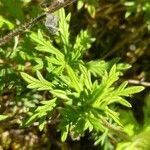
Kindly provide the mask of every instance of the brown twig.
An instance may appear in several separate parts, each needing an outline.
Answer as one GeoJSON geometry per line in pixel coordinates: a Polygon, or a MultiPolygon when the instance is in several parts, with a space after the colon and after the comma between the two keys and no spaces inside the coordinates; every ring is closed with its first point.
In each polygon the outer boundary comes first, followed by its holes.
{"type": "Polygon", "coordinates": [[[146,87],[150,87],[150,82],[142,81],[133,79],[129,79],[128,82],[131,84],[141,85],[146,87]]]}
{"type": "Polygon", "coordinates": [[[7,43],[15,37],[15,36],[23,34],[26,30],[30,28],[36,24],[42,19],[46,16],[47,13],[52,13],[60,9],[61,8],[65,7],[76,1],[77,0],[67,0],[62,3],[58,2],[60,1],[55,1],[54,3],[50,4],[49,8],[48,6],[48,10],[47,12],[43,12],[43,13],[39,15],[35,18],[26,23],[25,23],[19,27],[14,31],[11,32],[4,36],[5,37],[0,38],[0,46],[1,46],[7,43]]]}

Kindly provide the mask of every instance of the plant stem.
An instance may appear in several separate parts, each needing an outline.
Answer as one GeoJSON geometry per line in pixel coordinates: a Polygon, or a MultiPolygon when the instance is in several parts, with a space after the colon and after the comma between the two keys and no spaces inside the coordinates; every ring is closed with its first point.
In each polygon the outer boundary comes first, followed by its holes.
{"type": "Polygon", "coordinates": [[[131,140],[130,136],[129,136],[123,131],[122,130],[120,126],[118,126],[118,127],[111,124],[105,119],[103,118],[101,118],[103,126],[104,126],[110,130],[124,140],[129,141],[131,140]]]}
{"type": "Polygon", "coordinates": [[[25,23],[19,27],[15,30],[11,32],[4,36],[5,37],[0,38],[0,46],[1,46],[7,43],[15,37],[15,36],[23,34],[26,30],[30,28],[36,24],[42,19],[46,16],[47,13],[52,13],[60,9],[61,8],[65,7],[76,1],[77,0],[67,0],[62,3],[55,1],[55,3],[50,4],[49,8],[48,6],[48,11],[46,12],[44,12],[39,15],[35,18],[30,20],[29,22],[25,23]]]}

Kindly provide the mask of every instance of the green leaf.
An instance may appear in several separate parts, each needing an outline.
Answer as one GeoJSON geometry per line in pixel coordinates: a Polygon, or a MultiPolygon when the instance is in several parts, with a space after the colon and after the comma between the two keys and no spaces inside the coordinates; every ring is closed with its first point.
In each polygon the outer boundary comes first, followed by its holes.
{"type": "Polygon", "coordinates": [[[36,112],[43,113],[47,113],[49,111],[53,110],[53,109],[56,105],[56,98],[54,98],[54,99],[46,101],[43,101],[40,103],[44,105],[38,107],[35,111],[36,112]]]}
{"type": "Polygon", "coordinates": [[[80,68],[83,75],[84,85],[85,85],[87,89],[91,90],[92,86],[91,75],[89,71],[82,65],[80,65],[80,68]]]}
{"type": "Polygon", "coordinates": [[[65,126],[65,127],[61,133],[61,141],[64,142],[65,142],[65,141],[67,138],[69,130],[69,125],[65,126]]]}
{"type": "Polygon", "coordinates": [[[46,117],[44,116],[40,118],[39,125],[39,130],[42,131],[43,130],[46,123],[45,119],[46,121],[46,117]]]}
{"type": "Polygon", "coordinates": [[[5,25],[7,25],[8,29],[12,30],[14,27],[14,26],[10,21],[6,19],[2,16],[0,14],[0,28],[1,28],[5,25]]]}
{"type": "Polygon", "coordinates": [[[79,10],[84,6],[84,2],[80,0],[79,2],[78,0],[77,6],[78,11],[79,10]]]}
{"type": "Polygon", "coordinates": [[[126,100],[120,97],[117,97],[113,99],[112,97],[108,103],[108,105],[114,103],[114,102],[119,103],[127,107],[132,107],[132,105],[126,100]]]}
{"type": "Polygon", "coordinates": [[[72,59],[75,60],[79,59],[85,52],[86,51],[91,47],[92,42],[96,41],[95,40],[95,38],[92,38],[86,29],[85,31],[81,30],[79,34],[76,38],[76,39],[73,49],[74,52],[72,54],[72,59]]]}
{"type": "Polygon", "coordinates": [[[36,42],[37,46],[36,45],[36,50],[43,52],[48,52],[48,53],[56,55],[57,57],[63,60],[64,59],[64,55],[56,48],[51,44],[51,42],[45,39],[44,38],[40,30],[38,30],[38,33],[36,33],[32,32],[30,36],[31,39],[35,42],[36,42]]]}
{"type": "Polygon", "coordinates": [[[107,115],[109,115],[116,123],[122,127],[124,125],[122,125],[118,116],[119,114],[116,112],[115,112],[112,110],[108,108],[106,110],[107,115]]]}
{"type": "Polygon", "coordinates": [[[51,90],[52,88],[52,83],[49,82],[45,80],[42,76],[39,71],[37,71],[37,75],[39,79],[39,80],[35,78],[34,78],[31,76],[23,72],[21,72],[21,75],[25,81],[29,83],[29,85],[27,87],[32,89],[37,88],[39,90],[51,90]]]}
{"type": "Polygon", "coordinates": [[[90,72],[95,76],[99,75],[100,76],[102,77],[104,75],[104,71],[107,70],[107,65],[105,61],[101,60],[96,60],[94,61],[90,61],[86,63],[86,65],[90,72]]]}
{"type": "Polygon", "coordinates": [[[51,93],[55,95],[53,96],[56,96],[62,99],[66,100],[70,100],[70,98],[68,97],[66,92],[62,90],[56,89],[57,90],[52,90],[51,93]]]}
{"type": "Polygon", "coordinates": [[[144,87],[142,86],[134,86],[130,87],[127,87],[127,88],[120,91],[120,93],[118,90],[118,95],[125,96],[131,96],[129,95],[134,94],[142,91],[143,89],[144,91],[144,87]]]}
{"type": "Polygon", "coordinates": [[[124,63],[118,63],[120,59],[119,58],[115,58],[111,60],[106,62],[103,60],[96,60],[87,62],[86,65],[87,67],[94,76],[98,76],[102,77],[104,76],[104,72],[106,71],[109,72],[111,68],[112,68],[115,63],[116,67],[116,71],[120,73],[121,75],[122,73],[121,71],[127,70],[127,69],[131,68],[131,65],[124,63]]]}
{"type": "Polygon", "coordinates": [[[116,90],[116,94],[117,93],[125,89],[128,84],[128,81],[123,82],[116,90]]]}
{"type": "Polygon", "coordinates": [[[89,122],[93,125],[93,128],[97,131],[103,131],[104,129],[100,122],[100,119],[98,119],[94,117],[89,116],[88,118],[89,122]]]}
{"type": "Polygon", "coordinates": [[[46,101],[42,101],[41,103],[42,105],[37,107],[35,110],[33,110],[31,115],[29,119],[26,119],[28,120],[24,122],[25,126],[28,126],[32,124],[33,122],[38,121],[39,123],[39,127],[40,131],[43,130],[44,127],[46,123],[46,116],[49,115],[49,120],[50,118],[52,114],[53,113],[51,113],[54,108],[55,106],[56,108],[56,98],[54,98],[54,99],[46,101]]]}
{"type": "Polygon", "coordinates": [[[44,39],[40,30],[39,28],[38,33],[31,32],[30,37],[33,41],[42,46],[46,45],[46,47],[49,43],[44,39]]]}
{"type": "MultiPolygon", "coordinates": [[[[25,121],[25,123],[24,122],[25,126],[29,126],[38,119],[38,114],[35,114],[30,117],[29,119],[27,119],[27,121],[25,121]]],[[[23,126],[24,126],[24,125],[23,126]]]]}
{"type": "Polygon", "coordinates": [[[70,77],[72,86],[72,88],[74,88],[77,92],[81,92],[83,89],[82,85],[79,83],[79,80],[77,74],[76,76],[76,72],[74,72],[72,68],[68,65],[66,65],[67,72],[69,77],[70,77]]]}
{"type": "Polygon", "coordinates": [[[4,120],[9,117],[5,115],[0,115],[0,121],[4,120]]]}
{"type": "Polygon", "coordinates": [[[61,42],[63,49],[64,53],[66,54],[68,50],[69,44],[70,46],[69,39],[69,34],[70,36],[69,31],[69,24],[71,16],[70,12],[67,16],[66,18],[65,13],[65,11],[63,7],[62,9],[60,9],[58,13],[59,13],[59,19],[60,17],[59,25],[59,29],[60,33],[59,31],[60,34],[61,42]]]}

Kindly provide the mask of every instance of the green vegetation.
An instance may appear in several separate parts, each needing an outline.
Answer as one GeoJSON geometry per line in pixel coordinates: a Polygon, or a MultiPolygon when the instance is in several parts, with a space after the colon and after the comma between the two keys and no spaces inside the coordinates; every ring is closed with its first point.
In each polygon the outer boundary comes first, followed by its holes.
{"type": "MultiPolygon", "coordinates": [[[[78,150],[83,149],[126,150],[130,149],[135,150],[150,150],[150,99],[148,85],[149,87],[149,60],[150,54],[148,50],[149,45],[150,13],[150,4],[148,0],[129,1],[125,0],[116,1],[96,0],[80,0],[56,11],[53,15],[59,17],[58,26],[56,21],[47,26],[44,23],[45,14],[34,23],[33,18],[44,12],[38,0],[0,0],[0,28],[1,32],[0,45],[0,111],[0,149],[11,149],[15,150],[28,149],[42,149],[46,150],[53,149],[59,149],[63,150],[74,149],[78,150]],[[32,22],[30,30],[26,25],[21,28],[17,28],[31,18],[32,22]],[[2,38],[10,32],[9,37],[14,39],[2,38]],[[17,33],[14,37],[15,30],[17,33]]],[[[53,21],[54,16],[50,16],[53,21]]]]}

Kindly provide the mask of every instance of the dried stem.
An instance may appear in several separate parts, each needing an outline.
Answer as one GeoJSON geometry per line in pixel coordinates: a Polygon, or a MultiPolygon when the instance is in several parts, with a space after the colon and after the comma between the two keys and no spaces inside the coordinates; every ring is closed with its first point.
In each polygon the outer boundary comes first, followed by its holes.
{"type": "Polygon", "coordinates": [[[141,80],[130,79],[127,81],[131,84],[141,85],[146,87],[150,87],[150,82],[143,81],[141,80]]]}
{"type": "Polygon", "coordinates": [[[56,1],[53,3],[48,7],[48,11],[47,12],[43,12],[43,13],[39,15],[35,18],[26,23],[25,23],[19,27],[15,30],[11,32],[4,36],[5,37],[0,38],[0,46],[1,46],[7,43],[15,37],[15,36],[23,34],[26,30],[30,28],[36,24],[42,19],[46,16],[47,13],[52,13],[60,9],[61,8],[65,7],[76,1],[77,0],[68,0],[64,1],[63,3],[61,3],[58,1],[56,1]]]}

